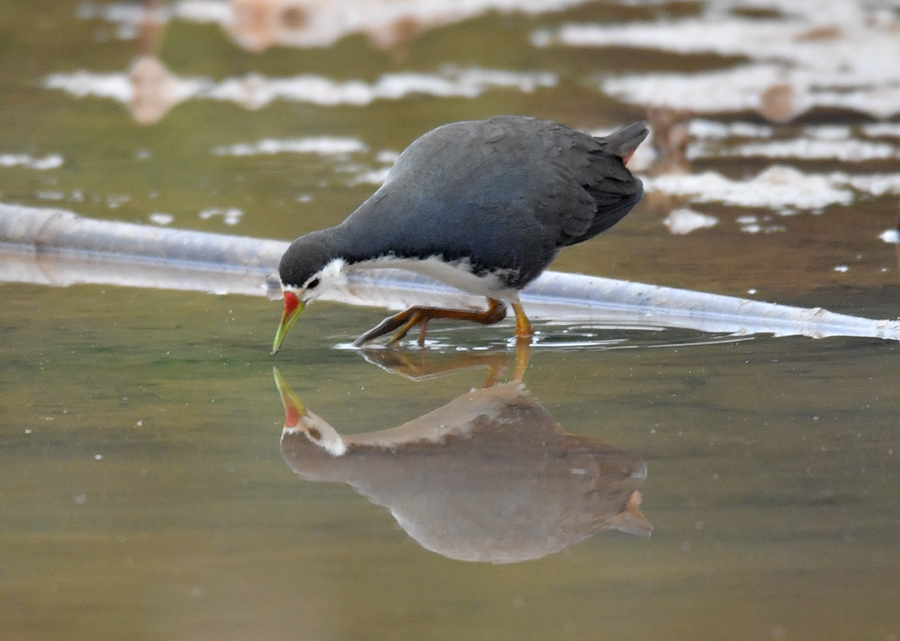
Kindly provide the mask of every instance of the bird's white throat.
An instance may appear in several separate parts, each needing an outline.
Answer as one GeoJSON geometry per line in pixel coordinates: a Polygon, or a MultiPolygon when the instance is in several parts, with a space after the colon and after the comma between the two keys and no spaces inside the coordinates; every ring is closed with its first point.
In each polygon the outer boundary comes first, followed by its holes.
{"type": "Polygon", "coordinates": [[[320,270],[315,274],[301,287],[283,286],[283,290],[293,292],[304,305],[318,298],[322,293],[343,282],[346,263],[342,258],[335,258],[330,261],[320,270]],[[309,287],[313,282],[317,284],[313,287],[309,287]]]}

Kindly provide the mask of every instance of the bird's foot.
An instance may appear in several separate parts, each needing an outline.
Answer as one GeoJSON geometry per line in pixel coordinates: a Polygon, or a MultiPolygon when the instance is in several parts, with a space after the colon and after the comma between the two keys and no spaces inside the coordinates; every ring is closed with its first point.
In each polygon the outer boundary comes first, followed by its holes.
{"type": "Polygon", "coordinates": [[[432,319],[442,318],[460,320],[465,320],[487,325],[496,323],[504,319],[506,315],[506,307],[504,303],[494,299],[489,299],[489,308],[484,311],[478,311],[423,307],[415,306],[387,318],[355,340],[353,344],[358,347],[368,342],[393,331],[397,330],[388,344],[397,344],[415,325],[421,325],[418,342],[420,346],[424,345],[424,341],[428,322],[432,319]]]}

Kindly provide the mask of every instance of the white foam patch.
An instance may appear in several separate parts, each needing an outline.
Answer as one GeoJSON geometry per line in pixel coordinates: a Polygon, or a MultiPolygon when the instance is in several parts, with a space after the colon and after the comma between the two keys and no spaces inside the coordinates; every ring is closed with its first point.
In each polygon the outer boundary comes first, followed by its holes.
{"type": "Polygon", "coordinates": [[[896,229],[890,229],[885,231],[879,235],[880,239],[887,243],[894,244],[900,244],[900,232],[896,229]]]}
{"type": "MultiPolygon", "coordinates": [[[[773,215],[766,215],[761,216],[751,215],[744,215],[736,217],[735,221],[742,232],[751,234],[764,233],[773,233],[786,231],[786,227],[782,225],[772,223],[773,215]]],[[[785,210],[778,213],[781,215],[788,215],[795,212],[789,210],[785,210]]]]}
{"type": "MultiPolygon", "coordinates": [[[[252,50],[260,50],[272,45],[303,47],[326,47],[351,34],[364,33],[379,46],[390,47],[414,35],[434,28],[468,19],[490,11],[517,12],[531,14],[556,11],[585,3],[589,0],[426,0],[282,0],[263,2],[259,0],[180,0],[155,10],[152,15],[160,23],[173,18],[201,23],[217,23],[225,29],[239,45],[252,50]]],[[[130,39],[139,35],[138,27],[147,14],[139,5],[116,4],[99,7],[85,3],[79,10],[79,17],[86,19],[102,19],[116,24],[118,38],[130,39]]]]}
{"type": "Polygon", "coordinates": [[[854,196],[852,191],[824,175],[806,174],[790,167],[776,165],[747,180],[732,180],[712,170],[697,174],[677,175],[673,174],[643,178],[645,189],[649,192],[659,191],[674,195],[689,197],[692,202],[716,202],[743,207],[817,209],[836,204],[849,205],[853,200],[854,196]]]}
{"type": "Polygon", "coordinates": [[[688,159],[707,157],[736,156],[745,157],[761,157],[781,159],[836,160],[847,162],[856,162],[900,158],[900,147],[887,143],[854,139],[846,140],[819,140],[807,138],[802,139],[756,142],[719,147],[701,142],[690,143],[686,152],[688,159]]]}
{"type": "Polygon", "coordinates": [[[767,138],[773,135],[774,130],[772,126],[743,122],[726,123],[699,118],[694,118],[690,121],[688,130],[690,135],[695,138],[710,139],[755,138],[767,138]]]}
{"type": "Polygon", "coordinates": [[[244,214],[243,210],[236,208],[229,208],[225,209],[217,208],[211,208],[200,212],[199,215],[200,219],[205,220],[218,216],[222,217],[224,224],[231,226],[232,225],[236,225],[240,221],[244,214]]]}
{"type": "Polygon", "coordinates": [[[399,159],[401,153],[391,150],[381,150],[376,155],[376,160],[383,163],[388,163],[392,165],[399,159]]]}
{"type": "Polygon", "coordinates": [[[900,138],[900,123],[870,123],[872,124],[863,125],[862,130],[867,136],[874,137],[885,137],[900,138]]]}
{"type": "Polygon", "coordinates": [[[187,21],[191,21],[199,23],[212,23],[227,24],[232,18],[233,12],[229,3],[218,0],[183,0],[170,4],[173,17],[187,21]]]}
{"type": "MultiPolygon", "coordinates": [[[[81,70],[71,73],[51,74],[44,79],[43,84],[45,88],[62,90],[77,98],[95,97],[112,99],[127,104],[135,98],[135,90],[130,72],[97,73],[81,70]]],[[[171,74],[154,59],[145,57],[137,61],[153,61],[165,76],[165,82],[159,83],[159,89],[167,94],[158,97],[173,106],[178,103],[193,97],[207,93],[215,85],[210,80],[201,78],[179,78],[171,74]]]]}
{"type": "MultiPolygon", "coordinates": [[[[354,138],[340,138],[323,136],[297,139],[264,139],[254,143],[239,143],[235,145],[216,147],[211,152],[218,155],[237,156],[272,155],[282,153],[314,154],[327,157],[345,158],[355,153],[366,153],[370,149],[361,141],[354,138]]],[[[383,167],[373,169],[352,164],[345,164],[337,169],[340,171],[356,174],[349,180],[349,185],[369,184],[379,186],[384,182],[393,164],[400,155],[393,151],[382,151],[376,154],[376,161],[388,164],[383,167]]],[[[226,216],[225,223],[230,220],[226,216]]]]}
{"type": "Polygon", "coordinates": [[[689,75],[668,74],[664,73],[606,79],[600,84],[603,91],[614,97],[633,103],[664,106],[679,109],[689,109],[697,113],[710,113],[747,110],[760,111],[764,109],[764,93],[776,85],[790,86],[791,98],[790,115],[802,113],[813,107],[846,108],[881,118],[886,118],[900,112],[900,82],[892,81],[874,86],[857,86],[853,89],[825,89],[830,81],[803,70],[787,70],[774,65],[753,66],[747,65],[730,70],[689,75]]]}
{"type": "Polygon", "coordinates": [[[241,143],[229,146],[214,147],[213,153],[220,155],[238,156],[271,155],[285,153],[314,154],[324,156],[336,155],[341,156],[368,151],[368,147],[360,140],[352,138],[323,137],[299,138],[295,139],[264,139],[254,143],[241,143]]]}
{"type": "Polygon", "coordinates": [[[885,195],[900,195],[900,174],[879,174],[857,175],[852,176],[845,173],[834,174],[839,179],[861,192],[877,197],[885,195]]]}
{"type": "Polygon", "coordinates": [[[130,201],[130,196],[126,195],[115,195],[113,196],[107,196],[106,201],[107,206],[112,209],[115,209],[119,207],[123,204],[130,201]]]}
{"type": "Polygon", "coordinates": [[[158,225],[163,226],[171,224],[174,220],[174,216],[172,214],[161,212],[153,212],[148,217],[150,222],[158,225]]]}
{"type": "Polygon", "coordinates": [[[377,100],[395,100],[418,94],[439,97],[477,98],[486,90],[501,88],[530,92],[539,87],[553,87],[557,81],[556,76],[548,73],[524,73],[507,71],[474,69],[462,70],[448,69],[443,74],[409,73],[386,74],[371,84],[359,80],[339,81],[313,75],[270,79],[256,74],[234,79],[227,79],[212,87],[200,97],[231,101],[252,109],[260,108],[277,99],[325,106],[344,105],[365,106],[377,100]]]}
{"type": "MultiPolygon", "coordinates": [[[[529,93],[538,88],[556,86],[557,76],[547,72],[517,72],[500,70],[447,68],[441,74],[409,73],[386,74],[371,84],[358,80],[338,81],[318,75],[306,75],[284,78],[268,78],[259,74],[249,74],[240,78],[230,78],[217,82],[200,78],[181,79],[171,76],[171,95],[164,101],[170,105],[192,98],[214,99],[236,103],[250,109],[258,109],[278,100],[327,106],[344,105],[365,106],[377,100],[397,100],[412,95],[474,98],[491,89],[511,89],[529,93]]],[[[43,87],[62,90],[78,98],[92,96],[112,99],[128,104],[135,93],[128,73],[94,73],[82,70],[69,74],[53,74],[44,79],[43,87]]]]}
{"type": "Polygon", "coordinates": [[[900,145],[888,141],[871,139],[889,137],[896,132],[900,138],[900,126],[890,123],[880,123],[853,127],[845,125],[828,125],[810,126],[800,129],[797,138],[772,140],[775,130],[769,126],[741,122],[725,123],[695,117],[688,126],[691,140],[686,149],[686,156],[689,160],[714,157],[756,157],[777,159],[832,160],[844,162],[858,162],[900,159],[900,145]]]}
{"type": "Polygon", "coordinates": [[[43,86],[49,89],[60,89],[78,98],[90,96],[106,98],[111,98],[120,102],[128,102],[134,92],[126,74],[122,73],[96,73],[80,70],[69,74],[52,74],[44,79],[43,86]]]}
{"type": "Polygon", "coordinates": [[[712,216],[706,215],[687,208],[677,208],[672,210],[663,222],[669,229],[671,233],[678,235],[684,235],[699,229],[711,227],[718,223],[718,219],[712,216]]]}
{"type": "Polygon", "coordinates": [[[708,171],[696,174],[668,174],[655,177],[641,177],[647,192],[660,192],[688,198],[692,202],[716,202],[734,206],[772,209],[783,215],[790,215],[799,210],[816,212],[828,206],[837,205],[847,206],[853,204],[860,195],[875,196],[900,195],[900,173],[886,174],[851,175],[845,172],[834,172],[827,174],[809,174],[785,165],[773,165],[757,175],[744,180],[731,179],[714,171],[708,171]]]}
{"type": "Polygon", "coordinates": [[[605,93],[631,103],[665,106],[678,109],[689,109],[697,113],[704,113],[728,111],[758,110],[761,105],[761,95],[768,87],[785,82],[781,68],[774,66],[756,66],[746,65],[735,69],[691,75],[668,73],[657,73],[606,78],[601,81],[600,86],[605,93]]]}
{"type": "Polygon", "coordinates": [[[42,157],[34,157],[28,154],[0,154],[0,167],[14,167],[19,166],[39,170],[46,170],[58,168],[64,164],[64,158],[58,154],[52,154],[42,157]]]}
{"type": "Polygon", "coordinates": [[[383,184],[387,178],[387,176],[390,171],[391,167],[382,168],[364,171],[360,172],[350,183],[351,186],[362,184],[370,184],[379,186],[383,184]]]}
{"type": "Polygon", "coordinates": [[[699,113],[765,109],[764,94],[773,87],[785,87],[782,117],[789,117],[815,106],[848,108],[882,118],[900,112],[900,65],[888,63],[899,58],[897,31],[900,21],[892,11],[854,2],[823,0],[787,4],[783,2],[741,2],[733,0],[709,7],[702,15],[681,20],[620,24],[567,24],[554,31],[539,31],[532,40],[537,46],[624,47],[659,50],[683,54],[712,54],[744,57],[752,62],[724,70],[696,73],[655,73],[603,78],[600,84],[604,92],[628,102],[690,109],[699,113]],[[727,13],[728,7],[778,8],[787,14],[784,19],[747,19],[727,13]]]}

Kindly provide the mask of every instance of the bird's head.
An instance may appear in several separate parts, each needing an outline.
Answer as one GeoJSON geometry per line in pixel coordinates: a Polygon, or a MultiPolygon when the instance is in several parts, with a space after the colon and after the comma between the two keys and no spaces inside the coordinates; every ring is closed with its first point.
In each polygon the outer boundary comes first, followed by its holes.
{"type": "Polygon", "coordinates": [[[325,238],[315,232],[296,239],[289,247],[281,259],[278,271],[284,297],[284,308],[283,317],[275,336],[272,354],[277,352],[286,335],[291,328],[306,305],[335,283],[340,276],[343,261],[333,257],[325,238]]]}

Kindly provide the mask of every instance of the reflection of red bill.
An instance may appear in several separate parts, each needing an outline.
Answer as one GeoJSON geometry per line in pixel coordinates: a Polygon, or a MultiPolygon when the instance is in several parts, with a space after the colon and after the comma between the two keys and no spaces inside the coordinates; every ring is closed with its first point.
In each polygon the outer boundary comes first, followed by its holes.
{"type": "Polygon", "coordinates": [[[634,489],[623,511],[616,515],[613,519],[613,528],[620,531],[640,536],[649,536],[653,528],[639,508],[642,501],[641,493],[634,489]]]}

